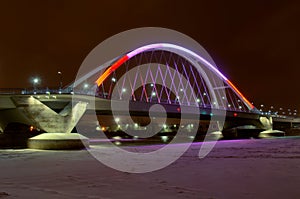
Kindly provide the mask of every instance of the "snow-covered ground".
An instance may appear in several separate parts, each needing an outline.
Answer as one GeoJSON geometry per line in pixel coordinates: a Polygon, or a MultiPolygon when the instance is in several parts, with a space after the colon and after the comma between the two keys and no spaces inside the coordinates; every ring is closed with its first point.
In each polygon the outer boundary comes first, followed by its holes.
{"type": "MultiPolygon", "coordinates": [[[[205,159],[198,159],[198,154],[201,143],[195,143],[190,148],[181,158],[169,166],[161,170],[144,174],[135,174],[120,172],[107,167],[91,156],[87,150],[75,151],[47,151],[26,149],[22,150],[0,150],[0,198],[119,198],[123,199],[142,198],[229,198],[300,198],[300,137],[289,138],[236,140],[232,141],[219,141],[215,147],[205,159]]],[[[132,146],[126,146],[131,150],[140,151],[146,147],[132,146]]],[[[109,149],[103,147],[104,151],[109,149]]]]}

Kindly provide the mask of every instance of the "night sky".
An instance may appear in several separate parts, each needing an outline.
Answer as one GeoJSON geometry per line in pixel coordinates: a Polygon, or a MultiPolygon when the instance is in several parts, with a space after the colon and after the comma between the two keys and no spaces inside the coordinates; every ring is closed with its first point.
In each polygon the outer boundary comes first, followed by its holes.
{"type": "Polygon", "coordinates": [[[29,78],[36,75],[42,78],[42,86],[57,87],[59,83],[58,70],[63,71],[63,81],[65,85],[74,80],[77,70],[88,53],[103,40],[122,31],[138,27],[153,26],[168,28],[179,31],[191,37],[201,44],[213,58],[221,71],[241,90],[243,94],[257,105],[262,103],[267,106],[274,105],[275,107],[296,108],[300,109],[300,65],[298,59],[300,55],[300,1],[187,1],[165,1],[161,0],[143,1],[98,1],[30,0],[26,1],[0,0],[0,88],[23,88],[32,86],[29,78]]]}

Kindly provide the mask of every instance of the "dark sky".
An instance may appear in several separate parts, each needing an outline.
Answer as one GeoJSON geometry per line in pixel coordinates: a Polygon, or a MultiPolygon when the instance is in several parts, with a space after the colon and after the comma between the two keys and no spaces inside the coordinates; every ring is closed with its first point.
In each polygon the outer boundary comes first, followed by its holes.
{"type": "Polygon", "coordinates": [[[300,67],[298,59],[300,55],[300,1],[190,1],[162,0],[140,1],[96,1],[84,0],[80,1],[48,0],[30,0],[24,1],[0,0],[0,88],[31,87],[30,76],[40,76],[43,82],[41,86],[57,87],[59,80],[57,71],[62,70],[64,84],[70,83],[74,78],[78,69],[86,55],[97,45],[102,41],[115,34],[128,29],[147,26],[155,26],[169,28],[179,31],[193,38],[201,44],[213,58],[222,72],[254,103],[295,108],[300,108],[300,67]]]}

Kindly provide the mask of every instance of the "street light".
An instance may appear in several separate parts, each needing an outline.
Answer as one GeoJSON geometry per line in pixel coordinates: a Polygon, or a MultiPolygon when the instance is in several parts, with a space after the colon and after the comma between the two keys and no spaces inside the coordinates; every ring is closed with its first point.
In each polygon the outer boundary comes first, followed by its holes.
{"type": "Polygon", "coordinates": [[[59,76],[59,93],[61,93],[62,87],[62,73],[63,72],[59,71],[57,73],[59,76]]]}
{"type": "Polygon", "coordinates": [[[36,77],[32,79],[33,88],[34,90],[34,94],[36,94],[37,85],[40,83],[40,79],[37,77],[36,77]]]}

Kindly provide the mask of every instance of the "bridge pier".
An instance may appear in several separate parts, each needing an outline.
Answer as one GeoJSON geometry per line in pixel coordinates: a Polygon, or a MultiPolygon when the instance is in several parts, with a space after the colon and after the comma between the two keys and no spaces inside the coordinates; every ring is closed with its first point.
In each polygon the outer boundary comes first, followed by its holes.
{"type": "Polygon", "coordinates": [[[71,133],[74,128],[86,110],[87,102],[79,101],[72,108],[72,100],[69,99],[69,103],[58,113],[53,110],[44,104],[35,97],[31,96],[25,96],[21,95],[19,96],[15,96],[5,99],[7,104],[11,105],[9,109],[1,110],[1,119],[0,124],[1,130],[2,128],[5,134],[5,128],[9,123],[13,122],[25,124],[36,128],[42,131],[47,132],[28,139],[28,148],[47,149],[68,149],[81,148],[88,147],[88,138],[85,137],[76,133],[71,133]]]}

